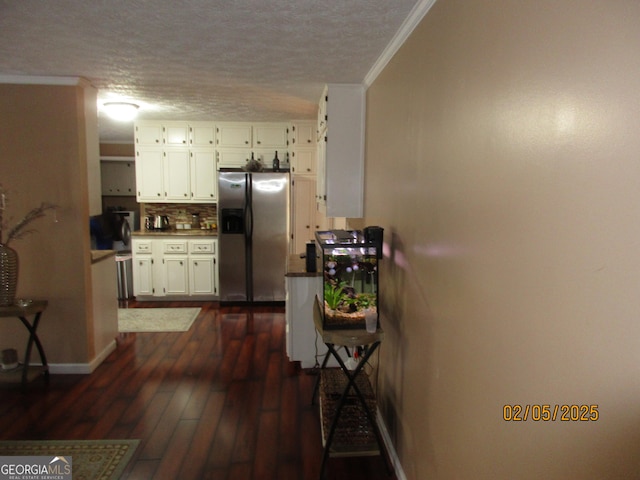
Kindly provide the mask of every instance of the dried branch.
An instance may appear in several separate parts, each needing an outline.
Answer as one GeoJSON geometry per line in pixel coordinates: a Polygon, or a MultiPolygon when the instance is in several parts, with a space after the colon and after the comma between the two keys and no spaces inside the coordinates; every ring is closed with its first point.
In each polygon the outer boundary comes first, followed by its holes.
{"type": "Polygon", "coordinates": [[[6,240],[5,245],[9,244],[11,240],[22,238],[28,234],[34,232],[35,230],[25,228],[30,224],[30,223],[40,218],[45,216],[47,211],[57,209],[56,205],[45,202],[42,202],[40,206],[35,208],[28,212],[26,216],[18,223],[14,227],[10,229],[6,240]]]}

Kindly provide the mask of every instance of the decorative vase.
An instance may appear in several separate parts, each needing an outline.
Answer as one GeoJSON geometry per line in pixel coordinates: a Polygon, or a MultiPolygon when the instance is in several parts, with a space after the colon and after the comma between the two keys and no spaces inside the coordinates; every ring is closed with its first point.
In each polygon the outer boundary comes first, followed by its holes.
{"type": "Polygon", "coordinates": [[[0,306],[9,306],[14,304],[17,286],[18,268],[18,256],[16,251],[9,247],[3,244],[0,244],[0,306]]]}

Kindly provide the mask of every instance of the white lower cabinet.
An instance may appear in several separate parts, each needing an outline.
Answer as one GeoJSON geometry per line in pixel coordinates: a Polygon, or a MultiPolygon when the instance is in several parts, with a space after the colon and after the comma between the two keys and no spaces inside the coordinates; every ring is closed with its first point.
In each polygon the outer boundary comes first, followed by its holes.
{"type": "Polygon", "coordinates": [[[149,255],[140,255],[136,259],[134,254],[133,267],[134,296],[150,296],[154,295],[153,282],[153,258],[149,255]]]}
{"type": "MultiPolygon", "coordinates": [[[[299,361],[302,368],[311,368],[321,365],[328,351],[327,347],[323,342],[321,336],[317,335],[313,318],[313,311],[315,307],[316,296],[320,296],[323,287],[321,274],[308,276],[304,275],[287,274],[285,278],[286,289],[286,300],[285,304],[286,314],[286,351],[290,361],[299,361]]],[[[333,367],[340,366],[334,357],[330,357],[326,366],[333,367]]],[[[339,351],[343,361],[347,361],[344,351],[339,351]]]]}
{"type": "Polygon", "coordinates": [[[217,239],[180,236],[182,237],[140,237],[132,239],[134,291],[136,298],[143,300],[147,297],[158,300],[158,297],[185,298],[198,297],[204,299],[218,297],[217,244],[217,239]]]}
{"type": "Polygon", "coordinates": [[[217,244],[217,240],[189,240],[189,291],[192,296],[200,295],[203,296],[218,296],[217,244]]]}
{"type": "Polygon", "coordinates": [[[290,361],[300,361],[302,368],[311,368],[322,363],[323,358],[327,351],[327,347],[317,338],[313,318],[313,310],[316,295],[322,290],[322,276],[286,276],[285,280],[286,286],[286,351],[290,361]]]}
{"type": "Polygon", "coordinates": [[[190,258],[189,273],[190,271],[190,291],[191,295],[218,295],[217,286],[215,278],[216,264],[216,259],[210,255],[203,255],[198,257],[194,256],[190,258]]]}
{"type": "Polygon", "coordinates": [[[164,295],[189,295],[188,270],[188,257],[186,256],[165,255],[162,260],[164,273],[164,295]]]}

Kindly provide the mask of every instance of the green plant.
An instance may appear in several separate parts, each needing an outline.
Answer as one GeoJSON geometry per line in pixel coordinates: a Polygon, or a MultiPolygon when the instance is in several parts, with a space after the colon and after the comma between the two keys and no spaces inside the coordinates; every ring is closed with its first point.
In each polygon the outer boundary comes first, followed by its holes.
{"type": "Polygon", "coordinates": [[[359,310],[363,310],[377,306],[376,305],[376,298],[375,294],[369,293],[361,293],[353,297],[345,296],[343,302],[351,306],[353,311],[359,310]]]}
{"type": "Polygon", "coordinates": [[[341,282],[337,284],[326,283],[324,287],[324,299],[330,309],[335,310],[337,309],[343,299],[344,295],[343,289],[347,282],[341,282]]]}
{"type": "Polygon", "coordinates": [[[357,297],[356,301],[359,309],[365,309],[376,306],[376,295],[372,293],[362,293],[357,297]]]}

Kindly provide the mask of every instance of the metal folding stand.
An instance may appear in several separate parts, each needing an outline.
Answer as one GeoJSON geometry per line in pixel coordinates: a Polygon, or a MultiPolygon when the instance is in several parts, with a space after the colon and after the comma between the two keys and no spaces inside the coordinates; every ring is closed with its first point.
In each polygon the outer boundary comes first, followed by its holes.
{"type": "Polygon", "coordinates": [[[0,307],[0,318],[17,317],[29,332],[29,338],[27,344],[24,361],[22,375],[22,387],[25,388],[28,380],[30,358],[33,345],[35,343],[39,353],[46,382],[48,383],[49,379],[49,369],[44,350],[37,334],[37,330],[40,320],[41,315],[49,303],[45,300],[39,300],[37,301],[31,301],[22,305],[16,305],[0,307]],[[26,319],[27,315],[35,315],[32,324],[26,319]]]}
{"type": "MultiPolygon", "coordinates": [[[[380,328],[374,333],[368,333],[365,329],[351,330],[324,330],[318,311],[314,318],[316,328],[328,349],[322,364],[318,378],[315,385],[312,400],[312,404],[319,392],[321,382],[335,383],[332,395],[340,398],[332,411],[324,411],[321,398],[321,416],[332,415],[329,428],[325,436],[323,417],[321,421],[323,426],[324,450],[320,476],[323,480],[327,461],[330,456],[343,456],[382,455],[389,474],[393,471],[384,450],[383,439],[375,417],[376,403],[370,383],[363,369],[373,354],[379,347],[385,333],[380,328]],[[376,451],[356,444],[352,450],[341,447],[339,451],[332,448],[340,420],[341,415],[344,411],[346,404],[352,413],[357,406],[358,413],[362,412],[373,431],[378,448],[376,451]],[[364,347],[364,354],[355,369],[351,372],[337,351],[343,347],[364,347]],[[329,369],[325,368],[331,355],[338,361],[340,369],[329,369]],[[329,372],[333,372],[333,378],[329,378],[329,372]],[[355,391],[355,396],[350,393],[355,391]]],[[[368,430],[360,424],[359,430],[368,430]]],[[[353,433],[358,436],[358,431],[353,433]]]]}

